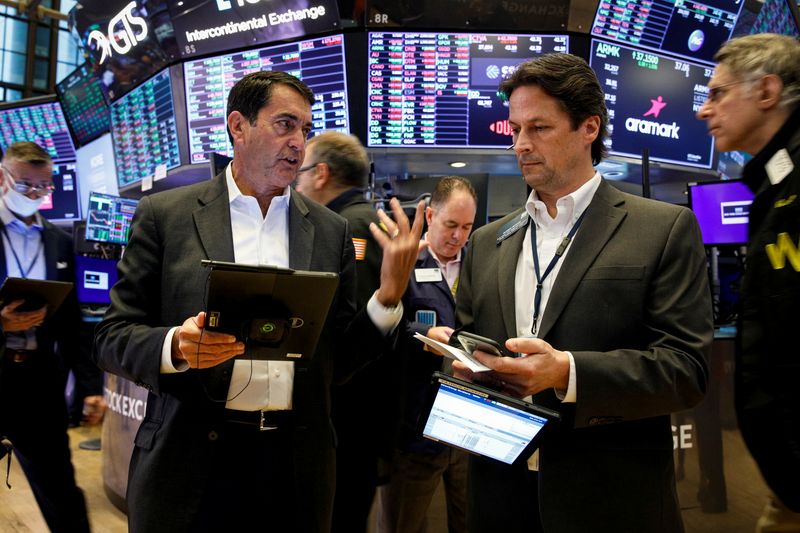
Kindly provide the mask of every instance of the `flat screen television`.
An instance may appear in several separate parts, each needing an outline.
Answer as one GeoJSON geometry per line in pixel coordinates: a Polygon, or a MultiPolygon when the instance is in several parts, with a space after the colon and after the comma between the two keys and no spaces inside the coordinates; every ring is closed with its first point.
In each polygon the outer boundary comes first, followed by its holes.
{"type": "Polygon", "coordinates": [[[146,177],[153,177],[159,169],[166,171],[181,165],[180,150],[169,70],[165,69],[154,76],[123,97],[111,104],[111,118],[113,142],[115,148],[118,184],[121,189],[139,182],[146,177]]]}
{"type": "Polygon", "coordinates": [[[80,219],[79,198],[79,190],[75,162],[66,163],[54,163],[52,177],[55,188],[52,194],[48,195],[38,211],[46,218],[52,222],[70,222],[80,219]]]}
{"type": "Polygon", "coordinates": [[[734,180],[688,183],[689,204],[697,219],[701,230],[703,241],[706,245],[740,245],[747,243],[749,207],[753,200],[754,196],[752,192],[742,181],[734,180]]]}
{"type": "Polygon", "coordinates": [[[81,218],[86,218],[89,204],[89,193],[93,191],[117,196],[119,193],[116,172],[114,148],[110,134],[106,134],[75,150],[77,157],[76,161],[80,195],[81,218]]]}
{"type": "Polygon", "coordinates": [[[81,0],[69,13],[70,27],[76,32],[83,48],[89,56],[96,76],[105,87],[110,100],[117,99],[166,66],[179,58],[174,31],[165,0],[81,0]]]}
{"type": "Polygon", "coordinates": [[[227,100],[231,87],[246,74],[256,71],[275,70],[286,72],[299,78],[307,84],[315,94],[316,102],[312,108],[313,134],[326,130],[349,132],[348,102],[345,69],[344,39],[342,35],[331,36],[260,48],[197,60],[188,61],[184,64],[189,145],[191,163],[207,162],[212,152],[232,156],[232,149],[228,139],[226,118],[227,100]]]}
{"type": "Polygon", "coordinates": [[[75,162],[75,150],[60,103],[56,101],[54,96],[48,96],[39,98],[15,101],[11,103],[0,103],[0,148],[4,152],[11,144],[21,141],[35,142],[48,152],[54,162],[75,162]]]}
{"type": "Polygon", "coordinates": [[[693,61],[713,62],[713,56],[722,44],[730,38],[744,4],[744,0],[705,0],[701,2],[686,0],[627,2],[615,0],[599,0],[591,30],[593,36],[654,51],[662,51],[693,61]]]}
{"type": "Polygon", "coordinates": [[[412,147],[507,148],[512,142],[508,120],[508,109],[497,93],[499,83],[523,61],[548,52],[569,53],[569,37],[565,35],[405,32],[370,32],[368,36],[368,103],[367,145],[371,147],[412,147]]]}
{"type": "Polygon", "coordinates": [[[127,244],[132,220],[138,200],[94,192],[89,194],[89,206],[86,219],[85,240],[90,241],[123,245],[127,244]]]}
{"type": "Polygon", "coordinates": [[[713,72],[713,68],[618,44],[592,39],[591,46],[590,63],[599,78],[604,93],[609,114],[610,134],[607,141],[611,154],[636,158],[641,157],[643,147],[649,149],[650,160],[709,169],[712,165],[713,139],[707,132],[706,125],[694,116],[709,94],[707,86],[713,72]]]}
{"type": "Polygon", "coordinates": [[[205,0],[183,0],[179,2],[169,2],[169,9],[180,53],[185,58],[251,47],[256,45],[307,36],[338,29],[340,24],[337,2],[333,0],[316,0],[312,3],[305,0],[247,0],[220,0],[213,2],[205,0]]]}
{"type": "Polygon", "coordinates": [[[110,125],[109,112],[104,87],[95,76],[90,64],[85,62],[56,85],[56,91],[60,99],[65,117],[77,144],[84,145],[109,131],[110,125]]]}
{"type": "Polygon", "coordinates": [[[110,290],[117,280],[116,260],[76,255],[76,279],[77,297],[79,302],[85,304],[105,305],[110,304],[110,290]]]}

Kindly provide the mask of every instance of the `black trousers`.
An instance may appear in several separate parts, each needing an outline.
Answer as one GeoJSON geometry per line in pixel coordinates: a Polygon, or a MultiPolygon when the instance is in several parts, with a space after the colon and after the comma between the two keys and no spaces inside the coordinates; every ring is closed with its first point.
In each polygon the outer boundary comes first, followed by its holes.
{"type": "Polygon", "coordinates": [[[470,533],[543,533],[539,511],[538,492],[538,473],[527,469],[525,465],[518,467],[498,467],[499,463],[490,459],[479,457],[470,457],[468,480],[467,529],[470,533]],[[507,509],[514,509],[514,513],[508,513],[507,509]]]}
{"type": "Polygon", "coordinates": [[[53,354],[38,353],[21,362],[14,362],[0,356],[0,434],[11,441],[15,455],[24,471],[42,513],[51,531],[55,532],[76,533],[89,532],[89,525],[83,493],[76,484],[70,453],[67,431],[67,409],[64,394],[65,380],[53,354]]]}

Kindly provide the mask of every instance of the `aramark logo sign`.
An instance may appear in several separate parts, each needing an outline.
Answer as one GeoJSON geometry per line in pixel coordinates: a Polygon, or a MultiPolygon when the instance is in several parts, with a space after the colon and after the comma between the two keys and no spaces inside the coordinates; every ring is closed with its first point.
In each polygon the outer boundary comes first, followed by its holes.
{"type": "MultiPolygon", "coordinates": [[[[625,120],[626,130],[656,136],[675,139],[679,139],[679,134],[680,126],[675,122],[668,124],[630,117],[625,120]]],[[[659,117],[661,111],[667,106],[667,102],[663,101],[662,95],[655,99],[651,99],[651,108],[642,116],[646,117],[651,116],[656,119],[659,117]]]]}
{"type": "Polygon", "coordinates": [[[104,63],[112,54],[111,48],[119,54],[125,54],[138,44],[147,38],[148,32],[147,22],[144,18],[133,15],[133,11],[136,6],[136,2],[132,1],[109,21],[107,35],[98,30],[91,31],[87,39],[87,44],[90,48],[93,42],[97,42],[97,48],[101,51],[100,64],[104,63]],[[134,26],[139,27],[139,31],[134,31],[134,26]]]}

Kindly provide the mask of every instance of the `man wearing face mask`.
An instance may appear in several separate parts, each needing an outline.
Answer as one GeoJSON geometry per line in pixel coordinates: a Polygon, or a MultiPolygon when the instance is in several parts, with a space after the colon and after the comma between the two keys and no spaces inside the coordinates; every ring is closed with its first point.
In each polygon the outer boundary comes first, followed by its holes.
{"type": "MultiPolygon", "coordinates": [[[[0,437],[8,440],[26,475],[46,522],[52,531],[89,532],[89,526],[83,494],[75,482],[67,435],[67,411],[65,398],[66,368],[85,369],[86,365],[80,363],[78,336],[80,317],[77,301],[72,293],[53,316],[46,317],[46,308],[22,311],[24,300],[8,302],[0,311],[0,437]]],[[[0,206],[0,280],[13,277],[74,282],[74,260],[71,237],[40,216],[38,209],[53,189],[51,157],[33,142],[18,142],[7,148],[0,164],[0,185],[3,191],[0,206]]],[[[7,453],[5,447],[0,447],[0,455],[7,453]]]]}

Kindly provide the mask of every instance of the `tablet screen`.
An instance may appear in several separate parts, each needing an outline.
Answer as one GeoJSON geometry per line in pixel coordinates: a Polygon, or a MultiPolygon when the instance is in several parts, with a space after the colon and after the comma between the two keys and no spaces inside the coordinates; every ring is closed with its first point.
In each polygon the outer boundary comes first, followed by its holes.
{"type": "Polygon", "coordinates": [[[514,463],[549,422],[547,418],[534,414],[500,401],[481,392],[453,383],[439,381],[437,391],[428,417],[423,430],[423,435],[428,438],[455,446],[477,454],[493,458],[508,464],[514,463]]]}

